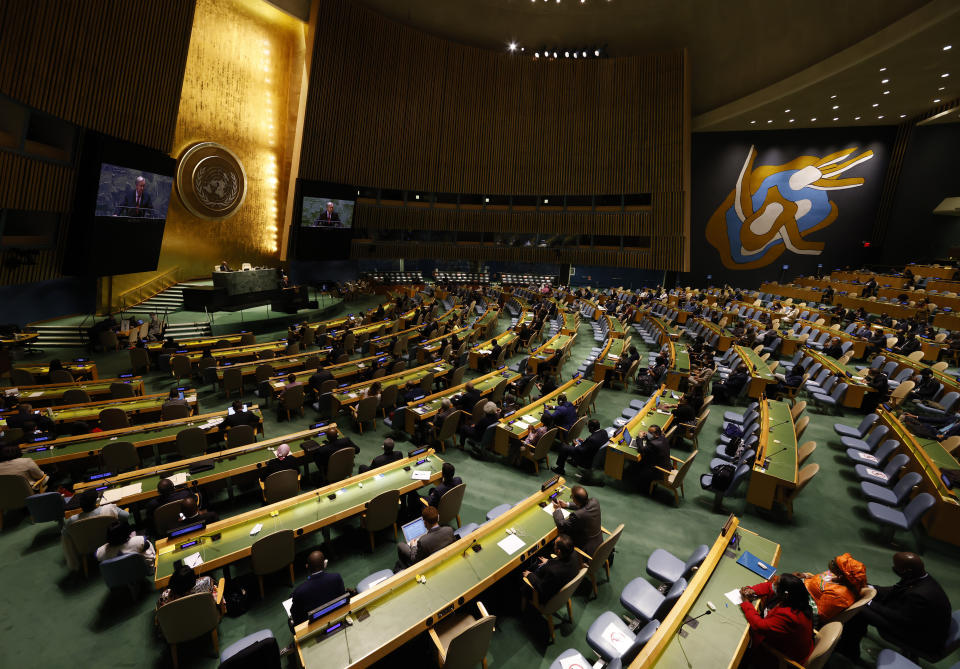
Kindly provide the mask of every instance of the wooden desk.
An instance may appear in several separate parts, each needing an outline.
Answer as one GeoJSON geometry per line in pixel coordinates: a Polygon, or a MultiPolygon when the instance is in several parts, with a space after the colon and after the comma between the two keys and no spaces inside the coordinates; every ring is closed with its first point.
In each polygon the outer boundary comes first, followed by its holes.
{"type": "Polygon", "coordinates": [[[718,341],[716,347],[717,351],[723,352],[728,350],[733,343],[734,339],[731,335],[726,332],[716,324],[704,319],[699,318],[694,320],[709,333],[718,337],[718,341]]]}
{"type": "Polygon", "coordinates": [[[21,403],[25,402],[35,406],[41,406],[45,404],[53,404],[62,399],[67,390],[76,389],[83,390],[92,398],[102,396],[110,396],[111,392],[110,388],[113,383],[122,383],[131,385],[135,395],[143,395],[143,380],[140,376],[127,378],[99,379],[95,381],[79,381],[71,383],[22,386],[4,389],[5,395],[16,395],[21,403]]]}
{"type": "Polygon", "coordinates": [[[540,419],[548,404],[555,403],[556,398],[561,394],[565,394],[568,401],[576,406],[585,399],[597,384],[575,376],[549,394],[516,411],[512,416],[501,419],[497,425],[494,441],[494,451],[503,456],[508,455],[510,442],[513,439],[521,440],[527,436],[531,429],[540,425],[540,419]],[[530,419],[524,420],[525,416],[530,419]]]}
{"type": "Polygon", "coordinates": [[[613,317],[605,314],[604,316],[607,322],[608,328],[608,336],[612,338],[622,338],[626,336],[626,329],[625,327],[619,318],[613,317]]]}
{"type": "Polygon", "coordinates": [[[770,510],[775,502],[783,502],[785,493],[798,485],[798,464],[797,443],[789,404],[779,401],[765,400],[760,403],[760,432],[756,458],[750,479],[746,498],[748,503],[770,510]],[[765,469],[764,463],[767,458],[771,460],[765,469]]]}
{"type": "MultiPolygon", "coordinates": [[[[918,373],[925,369],[930,369],[930,367],[922,362],[911,361],[908,357],[886,350],[879,354],[885,356],[887,362],[896,362],[897,366],[894,371],[891,377],[900,371],[905,368],[910,368],[918,373]]],[[[960,382],[953,376],[940,372],[931,370],[934,378],[939,382],[944,385],[945,392],[960,392],[960,382]]]]}
{"type": "MultiPolygon", "coordinates": [[[[159,414],[162,410],[162,406],[169,398],[167,392],[136,397],[69,405],[46,407],[44,411],[50,419],[57,423],[81,421],[99,422],[99,414],[102,410],[110,408],[118,408],[125,412],[130,419],[152,414],[159,414]]],[[[197,413],[197,397],[194,390],[193,394],[184,395],[191,413],[197,413]]]]}
{"type": "MultiPolygon", "coordinates": [[[[463,383],[459,385],[425,397],[419,401],[416,405],[408,406],[404,413],[405,419],[405,431],[409,434],[413,434],[419,421],[432,419],[440,410],[443,398],[452,398],[460,394],[467,384],[463,383]]],[[[520,374],[507,369],[498,369],[473,379],[472,383],[475,389],[483,396],[487,396],[505,379],[508,384],[520,379],[520,374]]]]}
{"type": "MultiPolygon", "coordinates": [[[[439,620],[472,600],[546,546],[558,534],[552,515],[538,505],[563,487],[564,479],[557,477],[549,487],[522,500],[510,510],[445,548],[417,563],[416,567],[401,571],[367,591],[352,598],[348,606],[315,621],[301,624],[296,629],[295,639],[302,666],[308,669],[340,669],[346,667],[367,667],[429,628],[439,620]],[[515,528],[524,545],[509,555],[496,544],[509,536],[506,528],[515,528]],[[349,614],[356,623],[339,627],[335,633],[326,634],[322,632],[349,614]],[[476,541],[483,549],[475,552],[468,548],[476,541]],[[418,574],[424,577],[424,584],[416,581],[418,574]]],[[[562,490],[560,498],[567,499],[567,490],[562,490]]]]}
{"type": "Polygon", "coordinates": [[[504,349],[508,349],[518,337],[518,333],[512,330],[508,330],[493,338],[480,343],[470,348],[468,356],[468,364],[471,369],[477,370],[479,367],[479,363],[482,358],[489,355],[495,342],[504,349]]]}
{"type": "MultiPolygon", "coordinates": [[[[153,453],[155,461],[159,462],[159,446],[174,443],[179,432],[192,427],[201,427],[209,437],[216,437],[211,441],[216,441],[223,436],[220,425],[228,412],[224,410],[185,418],[81,435],[61,437],[54,440],[21,444],[22,455],[35,460],[40,467],[52,466],[69,461],[98,457],[103,446],[116,440],[131,442],[138,450],[150,448],[153,453]]],[[[263,433],[262,416],[258,405],[250,405],[247,409],[262,419],[257,429],[263,433]]]]}
{"type": "Polygon", "coordinates": [[[218,383],[222,384],[226,371],[233,369],[240,369],[242,378],[254,377],[258,368],[263,365],[270,365],[277,372],[292,372],[311,369],[307,367],[307,362],[315,358],[318,363],[328,360],[331,349],[325,348],[296,354],[265,359],[259,359],[237,363],[229,363],[208,368],[218,383]]]}
{"type": "Polygon", "coordinates": [[[614,370],[621,358],[629,348],[631,341],[631,336],[626,338],[609,338],[600,354],[596,358],[593,369],[593,380],[602,383],[605,379],[608,372],[614,370]]]}
{"type": "MultiPolygon", "coordinates": [[[[98,372],[96,363],[91,361],[78,362],[74,361],[62,363],[64,369],[68,371],[74,376],[75,380],[98,379],[98,372]]],[[[14,368],[23,370],[32,374],[36,377],[47,377],[49,374],[49,363],[39,362],[40,363],[20,364],[14,365],[14,368]]]]}
{"type": "Polygon", "coordinates": [[[474,331],[468,327],[460,327],[447,333],[421,343],[417,348],[417,361],[421,364],[425,364],[439,357],[447,341],[451,336],[456,335],[459,341],[468,341],[470,336],[472,336],[474,331]]]}
{"type": "Polygon", "coordinates": [[[929,535],[936,539],[960,546],[960,498],[957,491],[946,486],[941,477],[942,469],[959,469],[960,465],[955,457],[950,455],[937,440],[919,438],[909,432],[894,414],[880,407],[877,411],[880,418],[879,422],[890,429],[888,436],[895,438],[901,443],[896,453],[905,453],[910,458],[906,467],[906,471],[915,471],[921,475],[921,481],[918,485],[920,491],[929,493],[934,497],[935,505],[924,517],[922,522],[929,535]]]}
{"type": "Polygon", "coordinates": [[[540,363],[544,362],[552,358],[553,354],[558,351],[561,353],[561,361],[566,353],[575,341],[576,335],[566,335],[558,333],[551,338],[530,354],[527,365],[532,373],[537,373],[540,363]]]}
{"type": "Polygon", "coordinates": [[[445,377],[454,368],[449,363],[442,361],[438,363],[430,363],[394,374],[384,376],[377,379],[366,381],[335,390],[332,395],[332,410],[335,415],[343,406],[349,406],[358,402],[363,398],[370,385],[375,382],[380,382],[382,389],[392,385],[399,386],[400,390],[419,381],[429,374],[434,374],[435,378],[445,377]]]}
{"type": "Polygon", "coordinates": [[[657,408],[660,402],[669,402],[675,404],[684,394],[669,390],[663,385],[650,398],[644,406],[606,445],[604,464],[604,474],[620,481],[623,477],[626,464],[640,462],[640,457],[637,444],[637,435],[646,431],[651,425],[659,425],[664,432],[671,426],[673,418],[673,412],[657,408]],[[629,446],[624,443],[624,432],[629,432],[632,438],[629,446]]]}
{"type": "MultiPolygon", "coordinates": [[[[220,361],[234,361],[247,358],[257,358],[260,353],[271,351],[275,353],[279,351],[286,351],[288,344],[284,338],[273,342],[264,342],[247,345],[210,350],[211,355],[220,365],[220,361]]],[[[203,358],[203,351],[199,350],[190,351],[183,349],[179,349],[171,353],[170,357],[178,356],[187,358],[194,366],[203,358]]]]}
{"type": "Polygon", "coordinates": [[[258,540],[280,530],[292,530],[298,538],[364,512],[368,502],[381,493],[390,490],[398,490],[403,494],[434,483],[441,478],[442,460],[430,450],[424,454],[400,460],[318,489],[208,525],[204,530],[172,540],[162,539],[156,543],[155,589],[166,587],[174,570],[174,562],[199,551],[204,562],[195,570],[199,573],[209,572],[249,556],[252,545],[258,540]],[[430,478],[425,480],[411,479],[412,470],[430,472],[430,478]],[[250,532],[257,523],[264,525],[256,536],[250,536],[250,532]],[[177,547],[198,539],[199,544],[181,549],[177,547]],[[218,532],[222,537],[214,542],[209,538],[218,532]],[[336,495],[332,501],[328,497],[331,493],[336,495]]]}
{"type": "Polygon", "coordinates": [[[853,365],[840,365],[838,361],[811,348],[805,348],[804,353],[812,358],[834,374],[841,376],[837,383],[847,383],[848,387],[843,399],[842,406],[852,408],[860,408],[865,395],[870,391],[870,387],[861,374],[853,365]]]}
{"type": "MultiPolygon", "coordinates": [[[[200,349],[210,348],[222,341],[226,341],[234,345],[240,345],[245,333],[254,339],[255,344],[255,335],[244,331],[240,333],[212,336],[197,337],[175,340],[177,350],[185,350],[189,351],[200,349]]],[[[144,347],[152,354],[159,354],[165,345],[165,341],[147,342],[144,347]]]]}
{"type": "Polygon", "coordinates": [[[630,669],[682,669],[716,667],[738,667],[749,642],[749,626],[740,608],[727,601],[725,593],[758,583],[762,578],[736,562],[746,550],[773,566],[778,565],[781,553],[780,545],[740,526],[738,518],[731,515],[726,525],[714,542],[705,560],[692,577],[684,592],[665,618],[657,631],[630,665],[630,669]],[[716,607],[715,613],[699,618],[696,625],[683,625],[685,621],[709,610],[708,601],[716,607]],[[736,532],[739,536],[738,548],[731,548],[730,542],[736,532]]]}
{"type": "Polygon", "coordinates": [[[739,345],[735,345],[735,350],[737,354],[741,359],[750,375],[750,382],[747,395],[752,398],[757,399],[766,394],[766,389],[768,385],[776,383],[777,379],[770,370],[768,366],[753,349],[747,348],[739,345]]]}
{"type": "MultiPolygon", "coordinates": [[[[478,336],[483,337],[488,337],[496,326],[500,313],[499,309],[495,308],[489,308],[475,321],[472,327],[478,332],[478,336]]],[[[522,313],[528,313],[532,320],[532,313],[526,312],[522,313]]],[[[521,321],[519,319],[517,325],[519,326],[521,321]]]]}
{"type": "Polygon", "coordinates": [[[572,313],[561,310],[563,320],[560,329],[561,334],[572,335],[577,334],[580,323],[580,319],[578,313],[572,313]]]}

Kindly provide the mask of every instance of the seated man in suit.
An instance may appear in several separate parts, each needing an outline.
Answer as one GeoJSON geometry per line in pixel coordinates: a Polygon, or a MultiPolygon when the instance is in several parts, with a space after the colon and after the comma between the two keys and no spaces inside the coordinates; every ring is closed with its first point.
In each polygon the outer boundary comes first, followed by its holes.
{"type": "Polygon", "coordinates": [[[463,411],[468,412],[472,412],[475,405],[483,398],[483,394],[475,388],[472,382],[467,382],[464,387],[463,392],[454,401],[456,406],[463,411]]]}
{"type": "Polygon", "coordinates": [[[226,260],[222,260],[220,264],[219,271],[224,272],[228,272],[232,271],[228,264],[226,260]]]}
{"type": "Polygon", "coordinates": [[[554,542],[553,547],[554,558],[539,557],[538,562],[533,570],[526,570],[522,572],[524,578],[537,593],[539,602],[545,603],[555,595],[572,579],[576,576],[581,567],[581,562],[574,548],[574,542],[570,537],[560,533],[554,542]]]}
{"type": "Polygon", "coordinates": [[[596,498],[590,498],[584,487],[580,486],[574,486],[571,492],[572,501],[568,503],[558,499],[555,505],[553,516],[559,532],[570,537],[575,547],[592,556],[597,547],[602,543],[601,514],[599,503],[596,498]],[[565,517],[563,513],[565,509],[571,510],[565,517]]]}
{"type": "Polygon", "coordinates": [[[354,453],[359,453],[359,447],[348,438],[340,435],[336,427],[329,427],[324,434],[326,440],[318,449],[314,451],[314,458],[316,465],[326,480],[326,472],[330,457],[336,452],[344,448],[350,448],[354,449],[354,453]]]}
{"type": "Polygon", "coordinates": [[[178,388],[174,387],[169,392],[168,399],[164,401],[160,409],[164,411],[167,407],[178,406],[190,407],[186,399],[180,398],[180,392],[178,388]]]}
{"type": "Polygon", "coordinates": [[[478,362],[478,371],[483,372],[487,372],[491,370],[495,364],[497,359],[504,349],[495,339],[491,344],[490,353],[479,357],[478,362]]]}
{"type": "Polygon", "coordinates": [[[454,531],[451,527],[439,525],[439,516],[437,508],[432,506],[426,506],[420,514],[428,531],[416,539],[398,544],[398,560],[394,570],[396,572],[406,568],[449,545],[455,541],[454,531]]]}
{"type": "Polygon", "coordinates": [[[579,439],[571,444],[561,444],[560,453],[553,471],[561,475],[565,474],[565,465],[568,459],[572,458],[575,465],[581,467],[590,467],[594,458],[601,447],[607,443],[609,437],[605,429],[602,429],[599,420],[591,419],[587,425],[589,436],[585,439],[579,439]]]}
{"type": "Polygon", "coordinates": [[[403,458],[402,453],[394,450],[395,446],[394,440],[388,437],[383,440],[383,453],[372,459],[370,466],[360,465],[358,469],[358,473],[362,473],[366,471],[380,467],[403,458]]]}
{"type": "Polygon", "coordinates": [[[455,468],[453,464],[449,462],[445,462],[442,466],[442,478],[429,492],[426,498],[430,506],[438,507],[441,499],[446,492],[455,487],[463,483],[462,479],[455,475],[455,468]]]}
{"type": "Polygon", "coordinates": [[[669,444],[660,427],[656,425],[651,425],[646,432],[639,434],[637,438],[643,439],[639,447],[640,461],[631,467],[631,477],[635,480],[640,492],[646,493],[652,481],[662,479],[665,474],[655,468],[659,467],[668,471],[672,469],[669,444]]]}
{"type": "Polygon", "coordinates": [[[99,493],[95,490],[89,489],[75,495],[71,501],[81,509],[81,513],[66,518],[65,524],[69,525],[75,522],[89,518],[107,515],[118,519],[126,523],[129,518],[129,512],[111,503],[107,503],[98,505],[99,497],[99,493]]]}
{"type": "MultiPolygon", "coordinates": [[[[565,431],[569,430],[577,420],[577,409],[572,403],[568,401],[566,395],[562,393],[557,396],[557,406],[550,414],[555,426],[565,431]]],[[[545,410],[544,415],[548,414],[545,410]]]]}
{"type": "Polygon", "coordinates": [[[483,407],[483,416],[474,424],[463,422],[459,425],[460,443],[461,447],[465,446],[467,439],[480,443],[488,427],[499,421],[499,410],[494,402],[488,401],[483,407]]]}
{"type": "Polygon", "coordinates": [[[184,527],[195,524],[200,523],[210,524],[219,521],[219,516],[214,512],[200,510],[196,497],[192,496],[185,499],[181,502],[181,519],[178,524],[178,527],[184,527]]]}
{"type": "Polygon", "coordinates": [[[243,404],[239,399],[232,401],[231,406],[233,413],[226,416],[220,426],[221,431],[226,431],[230,428],[237,427],[243,425],[248,425],[256,430],[260,423],[260,419],[255,413],[243,410],[243,404]]]}
{"type": "Polygon", "coordinates": [[[342,577],[336,573],[326,572],[327,562],[323,552],[319,550],[314,550],[307,557],[307,566],[309,573],[307,580],[295,588],[292,594],[291,616],[294,626],[306,621],[310,612],[346,593],[342,577]]]}
{"type": "Polygon", "coordinates": [[[729,403],[731,398],[739,394],[746,384],[749,382],[750,375],[742,365],[730,373],[727,379],[713,383],[713,393],[718,403],[729,403]]]}
{"type": "Polygon", "coordinates": [[[148,501],[146,505],[146,510],[148,522],[148,526],[153,526],[153,517],[156,510],[161,506],[168,503],[189,498],[195,498],[195,494],[187,489],[183,489],[177,490],[173,482],[170,479],[164,478],[157,483],[157,496],[148,501]]]}
{"type": "Polygon", "coordinates": [[[294,470],[299,472],[299,464],[298,459],[292,456],[288,443],[281,443],[276,450],[276,457],[268,461],[260,470],[260,480],[265,481],[268,477],[274,473],[288,469],[294,470]]]}

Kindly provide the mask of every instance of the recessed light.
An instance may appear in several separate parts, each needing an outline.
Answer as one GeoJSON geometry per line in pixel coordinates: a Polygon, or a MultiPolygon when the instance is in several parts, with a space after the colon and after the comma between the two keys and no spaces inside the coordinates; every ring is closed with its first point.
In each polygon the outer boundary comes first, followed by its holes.
{"type": "Polygon", "coordinates": [[[878,115],[877,118],[879,119],[883,119],[884,117],[884,115],[878,115]]]}
{"type": "Polygon", "coordinates": [[[535,52],[535,58],[539,58],[540,57],[540,53],[539,52],[535,52]]]}
{"type": "Polygon", "coordinates": [[[600,56],[600,52],[599,50],[595,50],[594,53],[595,56],[598,57],[600,56]]]}
{"type": "Polygon", "coordinates": [[[836,99],[837,97],[837,95],[835,94],[830,96],[830,99],[836,99]]]}
{"type": "Polygon", "coordinates": [[[485,199],[485,203],[489,203],[490,200],[489,197],[486,197],[485,199]]]}
{"type": "Polygon", "coordinates": [[[945,51],[952,49],[952,45],[945,45],[942,50],[945,51]]]}
{"type": "Polygon", "coordinates": [[[839,117],[835,117],[834,116],[833,121],[838,121],[839,119],[839,117]]]}
{"type": "Polygon", "coordinates": [[[883,95],[886,95],[890,93],[890,91],[888,90],[884,91],[883,90],[883,95]]]}
{"type": "Polygon", "coordinates": [[[887,70],[887,68],[886,67],[882,67],[878,70],[881,72],[883,72],[887,70]]]}
{"type": "Polygon", "coordinates": [[[860,120],[861,118],[861,116],[858,116],[854,117],[854,120],[860,120]]]}
{"type": "Polygon", "coordinates": [[[810,120],[811,122],[815,122],[817,119],[816,117],[812,117],[810,120]]]}
{"type": "Polygon", "coordinates": [[[789,108],[784,110],[784,113],[790,113],[791,109],[790,110],[789,108]]]}
{"type": "Polygon", "coordinates": [[[508,46],[508,50],[512,52],[516,51],[517,47],[517,43],[515,42],[510,42],[508,46]]]}
{"type": "Polygon", "coordinates": [[[938,103],[942,100],[939,98],[933,100],[934,103],[938,103]]]}
{"type": "Polygon", "coordinates": [[[766,122],[769,124],[773,122],[772,119],[770,119],[766,122]]]}
{"type": "Polygon", "coordinates": [[[875,103],[871,106],[875,108],[879,106],[879,104],[877,103],[875,103]]]}
{"type": "Polygon", "coordinates": [[[938,88],[938,91],[942,91],[945,90],[945,86],[942,86],[938,88]]]}
{"type": "Polygon", "coordinates": [[[792,118],[787,121],[790,123],[792,123],[796,120],[792,118]]]}
{"type": "Polygon", "coordinates": [[[889,83],[889,79],[884,79],[880,82],[883,84],[885,84],[889,83]]]}
{"type": "Polygon", "coordinates": [[[835,110],[839,108],[839,105],[835,105],[831,108],[835,110]]]}
{"type": "Polygon", "coordinates": [[[906,114],[900,114],[900,118],[905,118],[906,116],[906,114]]]}
{"type": "Polygon", "coordinates": [[[941,78],[946,78],[950,76],[949,73],[943,73],[941,76],[941,78]]]}
{"type": "Polygon", "coordinates": [[[751,120],[750,123],[751,124],[756,124],[756,121],[755,120],[751,120]]]}

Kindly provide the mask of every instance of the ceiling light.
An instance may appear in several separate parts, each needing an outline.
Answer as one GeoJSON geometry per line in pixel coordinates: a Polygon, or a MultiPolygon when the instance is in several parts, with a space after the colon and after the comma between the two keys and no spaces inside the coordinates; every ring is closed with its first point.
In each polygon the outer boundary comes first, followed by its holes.
{"type": "Polygon", "coordinates": [[[580,55],[576,52],[573,53],[573,57],[574,59],[578,58],[578,55],[580,55]]]}
{"type": "Polygon", "coordinates": [[[569,51],[565,51],[564,54],[567,59],[568,57],[569,59],[570,55],[569,51]]]}
{"type": "Polygon", "coordinates": [[[789,108],[784,110],[784,113],[788,113],[792,110],[790,109],[789,108]]]}
{"type": "Polygon", "coordinates": [[[945,51],[947,51],[951,49],[952,47],[952,45],[945,45],[942,50],[945,51]]]}
{"type": "Polygon", "coordinates": [[[792,123],[796,120],[792,118],[787,122],[792,123]]]}
{"type": "Polygon", "coordinates": [[[862,118],[859,116],[857,116],[853,119],[855,120],[859,120],[862,118]]]}
{"type": "Polygon", "coordinates": [[[835,94],[830,96],[830,99],[836,99],[837,97],[837,95],[835,94]]]}
{"type": "Polygon", "coordinates": [[[535,52],[535,58],[539,58],[540,57],[540,53],[539,52],[535,52]]]}
{"type": "Polygon", "coordinates": [[[835,105],[831,108],[835,110],[839,108],[839,105],[835,105]]]}
{"type": "Polygon", "coordinates": [[[485,203],[489,203],[490,200],[489,197],[486,197],[485,199],[485,203]]]}
{"type": "Polygon", "coordinates": [[[750,124],[756,124],[756,120],[752,120],[751,119],[750,124]]]}
{"type": "Polygon", "coordinates": [[[586,51],[583,51],[582,54],[583,57],[587,57],[587,55],[588,55],[586,51]]]}
{"type": "Polygon", "coordinates": [[[883,72],[887,70],[887,68],[886,67],[882,67],[878,70],[881,72],[883,72]]]}
{"type": "Polygon", "coordinates": [[[419,194],[416,194],[415,197],[416,200],[419,200],[420,197],[419,194]]]}
{"type": "Polygon", "coordinates": [[[508,50],[512,52],[516,51],[517,47],[517,46],[516,42],[510,42],[508,46],[508,50]]]}
{"type": "Polygon", "coordinates": [[[879,104],[877,103],[875,103],[871,106],[875,108],[879,106],[879,104]]]}
{"type": "Polygon", "coordinates": [[[879,119],[883,119],[884,117],[884,115],[878,115],[877,118],[879,119]]]}
{"type": "Polygon", "coordinates": [[[946,78],[950,76],[949,73],[943,73],[941,76],[941,78],[946,78]]]}
{"type": "Polygon", "coordinates": [[[938,103],[942,100],[938,98],[933,100],[934,103],[938,103]]]}
{"type": "Polygon", "coordinates": [[[817,119],[816,117],[812,117],[810,120],[811,122],[815,122],[817,119]]]}
{"type": "Polygon", "coordinates": [[[883,84],[887,84],[889,81],[889,79],[884,79],[880,82],[883,84]]]}
{"type": "Polygon", "coordinates": [[[905,118],[906,116],[906,114],[900,114],[900,118],[905,118]]]}
{"type": "Polygon", "coordinates": [[[884,91],[883,90],[883,95],[886,95],[890,93],[890,91],[888,90],[884,91]]]}
{"type": "Polygon", "coordinates": [[[556,58],[558,57],[557,53],[555,50],[553,53],[553,57],[556,58]]]}
{"type": "Polygon", "coordinates": [[[839,119],[839,117],[835,117],[834,116],[833,121],[838,121],[839,119]]]}
{"type": "Polygon", "coordinates": [[[938,91],[942,91],[946,89],[944,88],[946,87],[942,86],[938,88],[938,91]]]}
{"type": "Polygon", "coordinates": [[[770,119],[766,122],[769,124],[773,122],[772,119],[770,119]]]}
{"type": "Polygon", "coordinates": [[[594,53],[594,55],[598,57],[600,56],[600,52],[599,50],[595,50],[594,53]]]}

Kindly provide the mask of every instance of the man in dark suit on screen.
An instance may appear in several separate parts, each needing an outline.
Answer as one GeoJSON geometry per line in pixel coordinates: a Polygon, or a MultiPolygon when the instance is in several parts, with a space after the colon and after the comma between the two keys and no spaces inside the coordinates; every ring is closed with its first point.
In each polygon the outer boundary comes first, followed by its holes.
{"type": "Polygon", "coordinates": [[[135,189],[125,194],[121,204],[116,208],[115,216],[134,217],[154,217],[152,199],[145,189],[145,180],[142,176],[138,176],[135,181],[135,189]]]}
{"type": "Polygon", "coordinates": [[[340,223],[340,219],[338,213],[334,210],[334,206],[333,202],[327,202],[325,210],[318,217],[314,223],[314,227],[339,227],[340,223]]]}

